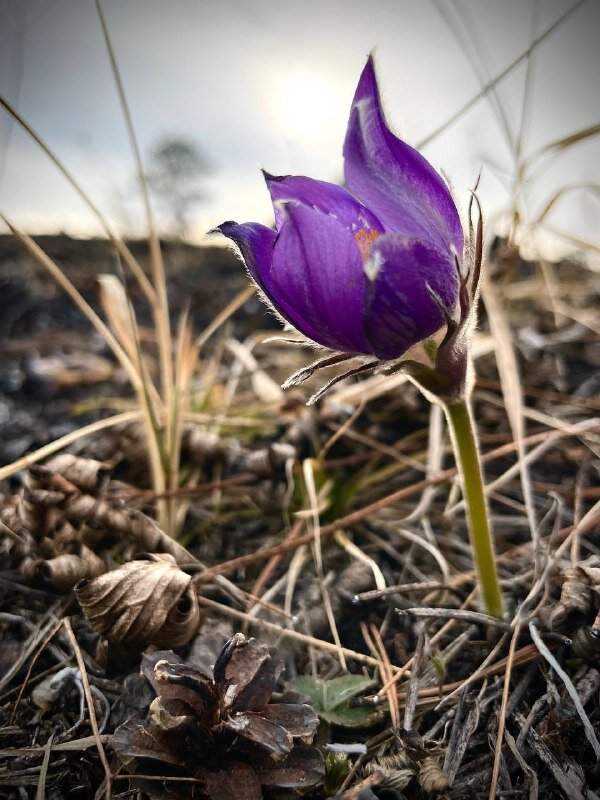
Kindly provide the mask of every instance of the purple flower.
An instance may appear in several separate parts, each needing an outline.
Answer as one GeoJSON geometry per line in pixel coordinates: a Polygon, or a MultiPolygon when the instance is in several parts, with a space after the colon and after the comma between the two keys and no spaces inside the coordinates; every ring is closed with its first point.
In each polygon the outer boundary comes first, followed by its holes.
{"type": "MultiPolygon", "coordinates": [[[[325,366],[357,356],[374,357],[353,372],[374,368],[382,361],[399,360],[411,346],[428,338],[452,318],[459,303],[461,280],[458,267],[463,255],[463,233],[458,212],[446,184],[422,155],[399,139],[388,129],[381,105],[373,62],[369,57],[356,89],[344,145],[345,177],[348,188],[304,177],[264,175],[274,206],[276,232],[262,224],[225,222],[217,229],[238,245],[250,274],[279,315],[309,339],[338,353],[312,366],[325,366]]],[[[306,378],[313,368],[306,369],[301,376],[306,378]]]]}

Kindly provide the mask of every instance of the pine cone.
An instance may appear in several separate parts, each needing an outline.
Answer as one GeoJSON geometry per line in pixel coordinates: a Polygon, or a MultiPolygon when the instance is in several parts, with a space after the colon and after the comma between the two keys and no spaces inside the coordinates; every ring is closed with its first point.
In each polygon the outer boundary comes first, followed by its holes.
{"type": "Polygon", "coordinates": [[[137,783],[154,798],[208,798],[218,800],[235,797],[241,800],[262,800],[262,787],[300,790],[316,785],[324,775],[323,758],[317,749],[308,746],[318,725],[318,717],[309,705],[283,702],[269,702],[283,667],[281,659],[271,653],[266,645],[238,633],[225,645],[214,666],[212,679],[195,667],[185,664],[173,651],[161,651],[144,655],[141,670],[152,685],[157,695],[144,722],[131,720],[119,727],[114,735],[114,747],[122,761],[141,774],[162,776],[156,780],[140,779],[137,783]],[[197,782],[165,781],[163,776],[195,778],[197,782]]]}

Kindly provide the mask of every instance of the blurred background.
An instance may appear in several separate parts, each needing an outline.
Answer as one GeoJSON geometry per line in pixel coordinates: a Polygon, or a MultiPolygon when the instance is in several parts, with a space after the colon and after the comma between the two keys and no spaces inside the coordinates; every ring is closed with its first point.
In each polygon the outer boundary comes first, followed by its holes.
{"type": "MultiPolygon", "coordinates": [[[[447,175],[463,207],[481,168],[481,197],[488,220],[497,232],[506,233],[512,224],[520,247],[553,257],[583,246],[591,263],[596,262],[600,238],[598,221],[600,173],[600,50],[598,43],[600,4],[597,0],[387,0],[306,0],[284,3],[273,0],[104,0],[102,4],[131,109],[163,234],[202,244],[208,230],[225,219],[273,221],[259,166],[277,174],[297,173],[335,182],[343,179],[342,144],[355,84],[369,52],[374,52],[388,119],[393,129],[447,175]]],[[[134,177],[134,164],[93,0],[0,0],[0,91],[58,155],[124,236],[144,235],[143,215],[134,177]]],[[[62,231],[79,238],[100,234],[97,221],[34,142],[0,108],[0,209],[19,226],[36,234],[62,231]]]]}

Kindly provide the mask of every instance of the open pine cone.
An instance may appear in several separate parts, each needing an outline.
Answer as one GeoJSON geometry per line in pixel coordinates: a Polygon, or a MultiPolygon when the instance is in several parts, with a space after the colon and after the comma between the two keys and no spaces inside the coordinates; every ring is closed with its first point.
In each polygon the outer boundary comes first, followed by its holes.
{"type": "Polygon", "coordinates": [[[138,779],[138,785],[155,798],[209,798],[213,800],[262,800],[263,788],[303,790],[315,785],[322,779],[324,771],[323,758],[316,748],[305,746],[311,742],[318,724],[318,717],[309,705],[295,703],[269,702],[283,667],[281,659],[271,654],[266,645],[238,633],[225,645],[214,666],[213,677],[209,678],[195,667],[186,664],[171,651],[159,651],[143,657],[142,672],[150,682],[157,694],[145,721],[131,720],[119,727],[114,735],[114,746],[121,760],[140,774],[157,775],[156,779],[138,779]],[[195,782],[175,781],[177,777],[195,778],[195,782]]]}

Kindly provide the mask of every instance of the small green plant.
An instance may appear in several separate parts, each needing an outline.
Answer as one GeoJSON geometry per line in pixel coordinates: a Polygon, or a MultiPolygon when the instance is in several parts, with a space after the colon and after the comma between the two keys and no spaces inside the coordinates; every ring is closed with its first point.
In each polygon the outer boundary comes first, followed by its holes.
{"type": "Polygon", "coordinates": [[[351,767],[350,759],[346,753],[334,752],[329,752],[325,760],[325,773],[323,787],[325,793],[328,797],[335,794],[340,787],[348,773],[351,767]]]}
{"type": "Polygon", "coordinates": [[[360,675],[347,675],[328,680],[319,679],[307,675],[296,678],[291,685],[295,690],[307,695],[310,699],[310,703],[320,718],[330,724],[337,725],[348,728],[367,727],[376,723],[380,718],[380,713],[371,706],[353,706],[351,701],[369,688],[373,686],[373,682],[370,678],[360,675]]]}

